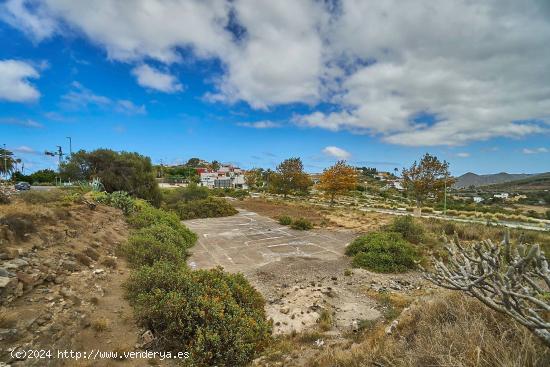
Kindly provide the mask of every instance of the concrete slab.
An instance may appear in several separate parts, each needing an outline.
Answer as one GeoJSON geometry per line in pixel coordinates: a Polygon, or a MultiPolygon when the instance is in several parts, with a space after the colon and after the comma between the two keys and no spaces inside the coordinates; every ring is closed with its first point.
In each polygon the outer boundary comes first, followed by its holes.
{"type": "Polygon", "coordinates": [[[184,224],[199,235],[198,243],[191,250],[192,254],[188,262],[193,268],[210,268],[222,265],[227,271],[236,272],[247,272],[287,257],[301,257],[334,260],[340,258],[344,253],[345,246],[355,237],[351,231],[341,231],[318,229],[307,231],[299,231],[280,225],[274,220],[246,210],[241,210],[235,216],[218,218],[199,219],[184,221],[184,224]]]}

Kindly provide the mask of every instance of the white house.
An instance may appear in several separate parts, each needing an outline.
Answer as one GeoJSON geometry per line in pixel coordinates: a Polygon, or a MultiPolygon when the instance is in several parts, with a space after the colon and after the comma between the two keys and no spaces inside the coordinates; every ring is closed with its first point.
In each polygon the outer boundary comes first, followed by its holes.
{"type": "Polygon", "coordinates": [[[204,169],[199,169],[200,179],[200,185],[210,188],[239,188],[246,189],[248,188],[245,182],[244,171],[237,167],[230,165],[223,165],[216,171],[204,169]]]}
{"type": "Polygon", "coordinates": [[[496,198],[508,199],[509,198],[509,194],[507,193],[502,193],[498,194],[494,194],[493,197],[496,198]]]}
{"type": "Polygon", "coordinates": [[[484,199],[483,198],[478,196],[474,196],[472,199],[474,203],[480,203],[484,201],[484,199]]]}

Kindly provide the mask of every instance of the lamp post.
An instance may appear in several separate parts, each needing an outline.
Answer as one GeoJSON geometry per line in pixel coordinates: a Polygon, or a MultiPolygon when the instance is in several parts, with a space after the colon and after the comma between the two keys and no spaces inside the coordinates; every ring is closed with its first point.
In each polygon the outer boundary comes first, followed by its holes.
{"type": "Polygon", "coordinates": [[[66,137],[69,141],[69,151],[71,158],[72,156],[72,138],[70,137],[66,137]]]}

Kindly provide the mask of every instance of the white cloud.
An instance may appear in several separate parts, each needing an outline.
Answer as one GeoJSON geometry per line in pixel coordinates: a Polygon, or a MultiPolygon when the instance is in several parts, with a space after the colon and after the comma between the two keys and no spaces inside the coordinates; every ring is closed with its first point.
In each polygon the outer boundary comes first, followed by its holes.
{"type": "Polygon", "coordinates": [[[40,96],[40,92],[27,80],[33,78],[38,78],[40,73],[32,66],[25,62],[14,60],[0,60],[0,100],[4,99],[11,102],[23,102],[36,101],[40,96]]]}
{"type": "Polygon", "coordinates": [[[61,105],[66,108],[72,110],[79,110],[91,108],[91,107],[103,109],[112,109],[117,112],[131,115],[142,114],[146,114],[146,109],[144,105],[139,106],[128,100],[113,100],[105,96],[96,94],[95,93],[78,82],[73,82],[71,90],[61,97],[61,105]]]}
{"type": "Polygon", "coordinates": [[[261,120],[263,121],[247,122],[242,122],[236,124],[239,126],[252,128],[261,129],[277,128],[281,126],[280,124],[269,120],[261,120]]]}
{"type": "Polygon", "coordinates": [[[321,151],[325,154],[329,156],[334,157],[338,159],[345,160],[351,157],[351,154],[345,150],[341,148],[334,146],[327,146],[321,151]]]}
{"type": "Polygon", "coordinates": [[[170,75],[143,64],[152,59],[166,66],[189,57],[220,60],[223,72],[215,80],[215,89],[206,95],[208,100],[230,103],[244,100],[255,109],[266,109],[279,104],[307,103],[312,112],[294,118],[296,123],[306,126],[376,135],[388,143],[413,146],[456,145],[499,137],[517,138],[548,131],[550,118],[550,57],[550,6],[544,1],[487,0],[482,2],[417,0],[413,2],[364,0],[320,1],[217,0],[161,1],[137,0],[131,3],[113,0],[55,0],[35,1],[9,0],[5,6],[3,19],[39,40],[57,33],[77,32],[106,50],[110,59],[138,63],[135,73],[149,71],[150,78],[137,78],[141,85],[163,91],[175,92],[182,86],[170,75]]]}
{"type": "Polygon", "coordinates": [[[466,158],[470,157],[470,153],[466,152],[460,152],[456,154],[457,157],[462,158],[466,158]]]}
{"type": "Polygon", "coordinates": [[[32,154],[38,153],[35,150],[30,147],[23,145],[16,148],[12,149],[14,153],[32,154]]]}
{"type": "Polygon", "coordinates": [[[45,8],[39,3],[35,1],[15,0],[8,0],[1,4],[0,5],[0,19],[13,26],[22,30],[34,40],[40,41],[51,36],[56,30],[57,26],[55,20],[51,18],[45,8]],[[33,12],[29,11],[27,4],[32,3],[33,7],[33,12]]]}
{"type": "Polygon", "coordinates": [[[142,114],[146,114],[146,110],[144,105],[139,106],[128,100],[118,100],[116,103],[116,111],[132,115],[142,114]]]}
{"type": "Polygon", "coordinates": [[[524,148],[522,151],[523,154],[536,154],[543,153],[547,153],[550,151],[546,148],[544,147],[541,147],[537,148],[524,148]]]}
{"type": "Polygon", "coordinates": [[[132,74],[137,78],[138,84],[144,87],[149,88],[163,92],[168,93],[172,93],[183,90],[182,86],[174,76],[160,71],[145,64],[144,64],[137,67],[132,70],[132,74]]]}
{"type": "Polygon", "coordinates": [[[30,119],[5,118],[1,118],[0,120],[0,124],[20,125],[21,126],[33,128],[42,128],[43,126],[42,124],[34,120],[30,119]]]}

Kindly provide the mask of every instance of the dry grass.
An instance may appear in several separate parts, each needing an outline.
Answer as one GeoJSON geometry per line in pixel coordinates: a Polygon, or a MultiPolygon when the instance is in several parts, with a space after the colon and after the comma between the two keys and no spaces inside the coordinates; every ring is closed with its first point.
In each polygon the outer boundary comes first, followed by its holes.
{"type": "Polygon", "coordinates": [[[0,310],[0,329],[9,329],[15,327],[17,323],[18,318],[17,315],[12,312],[9,312],[5,310],[0,310]]]}
{"type": "Polygon", "coordinates": [[[385,335],[383,324],[365,334],[363,340],[347,349],[339,348],[331,348],[324,351],[305,365],[311,367],[341,366],[354,367],[375,365],[390,366],[455,366],[459,367],[474,366],[490,367],[497,366],[545,366],[550,357],[550,350],[541,343],[524,327],[489,309],[478,301],[457,293],[445,293],[436,297],[432,302],[414,305],[401,317],[397,331],[390,335],[385,335]]]}
{"type": "Polygon", "coordinates": [[[110,325],[110,321],[106,318],[105,317],[101,317],[92,321],[91,325],[94,331],[99,332],[103,332],[108,330],[110,325]]]}
{"type": "Polygon", "coordinates": [[[332,329],[333,325],[333,313],[331,309],[330,308],[326,308],[322,310],[318,320],[317,320],[319,328],[322,331],[327,331],[332,329]]]}
{"type": "Polygon", "coordinates": [[[276,219],[282,216],[289,216],[293,218],[303,218],[311,222],[316,225],[320,225],[324,224],[324,218],[321,212],[316,208],[310,205],[294,203],[288,201],[276,200],[268,200],[257,198],[250,198],[242,201],[236,201],[232,203],[236,206],[248,210],[276,219]]]}

